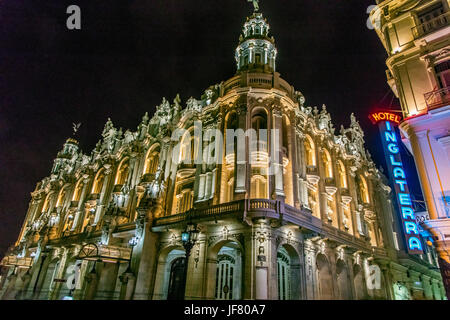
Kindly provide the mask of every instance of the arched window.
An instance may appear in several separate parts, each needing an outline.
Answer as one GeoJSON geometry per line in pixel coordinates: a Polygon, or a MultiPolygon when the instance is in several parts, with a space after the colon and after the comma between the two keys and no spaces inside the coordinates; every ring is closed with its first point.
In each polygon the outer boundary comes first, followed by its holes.
{"type": "Polygon", "coordinates": [[[313,141],[307,134],[304,142],[306,155],[306,160],[307,166],[316,166],[315,146],[313,141]]]}
{"type": "Polygon", "coordinates": [[[126,158],[122,160],[118,168],[116,176],[115,184],[118,185],[125,185],[129,170],[129,158],[126,158]]]}
{"type": "Polygon", "coordinates": [[[94,179],[94,181],[91,193],[94,194],[99,194],[101,193],[105,177],[105,171],[102,167],[97,173],[94,179]]]}
{"type": "Polygon", "coordinates": [[[258,199],[267,199],[268,197],[268,189],[267,178],[263,175],[253,175],[251,179],[251,198],[258,199]]]}
{"type": "Polygon", "coordinates": [[[183,136],[180,142],[180,154],[179,163],[189,164],[193,164],[199,153],[199,148],[200,144],[199,137],[194,136],[191,132],[194,129],[190,130],[191,131],[187,131],[183,136]]]}
{"type": "Polygon", "coordinates": [[[268,150],[267,146],[268,136],[267,127],[268,129],[267,118],[267,112],[263,109],[257,109],[252,116],[252,129],[255,130],[256,136],[254,140],[250,143],[253,143],[252,150],[258,151],[262,151],[267,152],[268,150]]]}
{"type": "Polygon", "coordinates": [[[235,168],[236,156],[237,148],[236,137],[233,138],[233,141],[228,141],[227,130],[234,130],[234,131],[238,128],[238,124],[236,112],[232,111],[227,114],[225,118],[225,130],[224,135],[225,139],[224,144],[225,148],[225,152],[223,154],[224,158],[223,160],[222,171],[221,186],[222,184],[221,193],[221,202],[228,202],[232,201],[234,196],[235,182],[234,176],[235,174],[235,168]]]}
{"type": "Polygon", "coordinates": [[[343,188],[348,188],[347,180],[346,171],[345,167],[342,161],[338,159],[339,180],[340,182],[340,187],[343,188]]]}
{"type": "Polygon", "coordinates": [[[332,162],[331,157],[328,151],[329,150],[323,149],[322,158],[326,178],[332,178],[333,176],[332,162]]]}
{"type": "Polygon", "coordinates": [[[57,208],[62,206],[64,205],[64,201],[67,193],[67,188],[65,187],[63,187],[60,191],[58,195],[57,202],[56,201],[56,206],[57,208]]]}
{"type": "Polygon", "coordinates": [[[154,146],[156,147],[151,147],[148,152],[145,161],[144,174],[155,174],[157,170],[159,163],[159,156],[160,150],[159,145],[154,146]]]}
{"type": "Polygon", "coordinates": [[[359,187],[361,199],[364,203],[370,203],[368,186],[365,178],[361,175],[359,175],[359,187]]]}
{"type": "Polygon", "coordinates": [[[51,193],[50,193],[46,196],[42,209],[41,213],[47,212],[47,211],[49,208],[51,198],[53,194],[51,193]]]}
{"type": "Polygon", "coordinates": [[[181,191],[181,192],[177,194],[177,213],[183,213],[191,209],[193,205],[193,191],[190,189],[186,188],[181,191]]]}
{"type": "Polygon", "coordinates": [[[81,178],[77,183],[75,187],[72,199],[72,201],[80,201],[82,191],[84,184],[81,178]]]}

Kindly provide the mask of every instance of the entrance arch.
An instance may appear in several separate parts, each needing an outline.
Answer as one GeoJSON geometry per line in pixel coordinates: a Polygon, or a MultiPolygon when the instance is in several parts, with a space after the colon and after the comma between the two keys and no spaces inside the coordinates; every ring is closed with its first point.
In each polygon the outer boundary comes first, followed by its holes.
{"type": "Polygon", "coordinates": [[[332,282],[333,282],[330,265],[325,255],[319,253],[316,258],[317,273],[318,285],[318,298],[321,300],[333,300],[333,286],[332,282]]]}
{"type": "Polygon", "coordinates": [[[184,294],[183,290],[184,286],[184,271],[186,263],[186,257],[177,257],[171,264],[169,279],[167,298],[167,300],[184,300],[184,294]]]}
{"type": "Polygon", "coordinates": [[[296,250],[292,246],[285,244],[280,246],[277,252],[277,268],[278,300],[296,300],[300,299],[301,287],[300,275],[301,269],[300,261],[299,256],[296,250]]]}
{"type": "MultiPolygon", "coordinates": [[[[173,295],[169,296],[169,293],[173,293],[174,287],[179,286],[180,274],[179,275],[182,264],[186,261],[176,260],[179,259],[185,260],[185,251],[183,247],[179,246],[170,246],[163,249],[159,254],[153,296],[153,300],[179,299],[179,296],[174,297],[173,295]]],[[[184,297],[184,292],[179,292],[180,296],[183,295],[182,300],[184,297]]]]}
{"type": "Polygon", "coordinates": [[[207,283],[206,295],[208,299],[227,300],[238,300],[242,298],[243,261],[242,256],[243,251],[241,245],[237,242],[229,240],[225,240],[219,242],[210,249],[208,254],[206,279],[207,283]]]}

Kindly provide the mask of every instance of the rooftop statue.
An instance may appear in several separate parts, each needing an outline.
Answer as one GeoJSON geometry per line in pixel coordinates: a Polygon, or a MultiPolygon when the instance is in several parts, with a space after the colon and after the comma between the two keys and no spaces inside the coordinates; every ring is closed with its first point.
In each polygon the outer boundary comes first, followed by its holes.
{"type": "Polygon", "coordinates": [[[252,2],[254,7],[254,11],[256,12],[259,11],[259,0],[248,0],[248,2],[252,2]]]}

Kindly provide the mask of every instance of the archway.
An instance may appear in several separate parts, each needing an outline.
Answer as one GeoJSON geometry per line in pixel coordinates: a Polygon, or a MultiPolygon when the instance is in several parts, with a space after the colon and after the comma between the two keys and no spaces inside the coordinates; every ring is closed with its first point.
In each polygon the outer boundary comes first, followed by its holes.
{"type": "Polygon", "coordinates": [[[184,300],[184,294],[183,290],[184,286],[184,271],[186,262],[186,258],[182,257],[178,257],[172,262],[170,271],[168,288],[167,299],[170,300],[184,300]]]}
{"type": "Polygon", "coordinates": [[[333,282],[330,266],[328,261],[324,254],[318,254],[316,260],[317,271],[318,281],[318,298],[321,300],[333,300],[333,286],[332,282],[333,282]]]}
{"type": "MultiPolygon", "coordinates": [[[[172,299],[176,299],[176,297],[169,297],[169,291],[172,292],[174,287],[178,285],[179,275],[177,272],[180,272],[181,266],[183,262],[176,259],[185,259],[185,253],[184,249],[180,246],[171,246],[161,250],[159,255],[153,295],[153,299],[159,300],[172,299]]],[[[182,293],[184,298],[184,292],[179,292],[180,296],[182,293]]]]}
{"type": "Polygon", "coordinates": [[[209,249],[207,262],[206,283],[206,298],[210,299],[225,300],[238,300],[242,298],[243,269],[243,251],[241,246],[238,242],[229,240],[224,240],[217,243],[209,249]]]}
{"type": "Polygon", "coordinates": [[[300,299],[301,292],[300,269],[301,267],[298,253],[296,251],[292,246],[286,244],[281,246],[280,246],[277,252],[277,273],[278,295],[278,300],[296,300],[300,299]]]}
{"type": "Polygon", "coordinates": [[[348,268],[346,264],[343,260],[339,259],[336,265],[337,282],[338,292],[338,298],[341,300],[350,300],[351,298],[351,290],[349,284],[349,273],[348,268]]]}
{"type": "Polygon", "coordinates": [[[217,261],[215,283],[215,299],[220,300],[235,300],[241,298],[241,290],[242,256],[239,245],[235,242],[229,242],[222,246],[217,256],[217,261]]]}

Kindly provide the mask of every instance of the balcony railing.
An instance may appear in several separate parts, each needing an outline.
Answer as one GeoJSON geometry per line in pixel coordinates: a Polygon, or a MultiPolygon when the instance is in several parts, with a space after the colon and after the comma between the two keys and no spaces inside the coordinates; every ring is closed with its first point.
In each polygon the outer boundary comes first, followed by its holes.
{"type": "Polygon", "coordinates": [[[412,27],[413,36],[414,34],[414,39],[417,39],[423,36],[443,28],[447,26],[449,26],[450,16],[450,12],[447,12],[442,14],[435,18],[425,22],[413,28],[412,27]]]}
{"type": "Polygon", "coordinates": [[[426,103],[428,111],[434,109],[445,106],[450,105],[450,86],[447,86],[447,87],[437,90],[424,94],[424,96],[426,103]]]}

